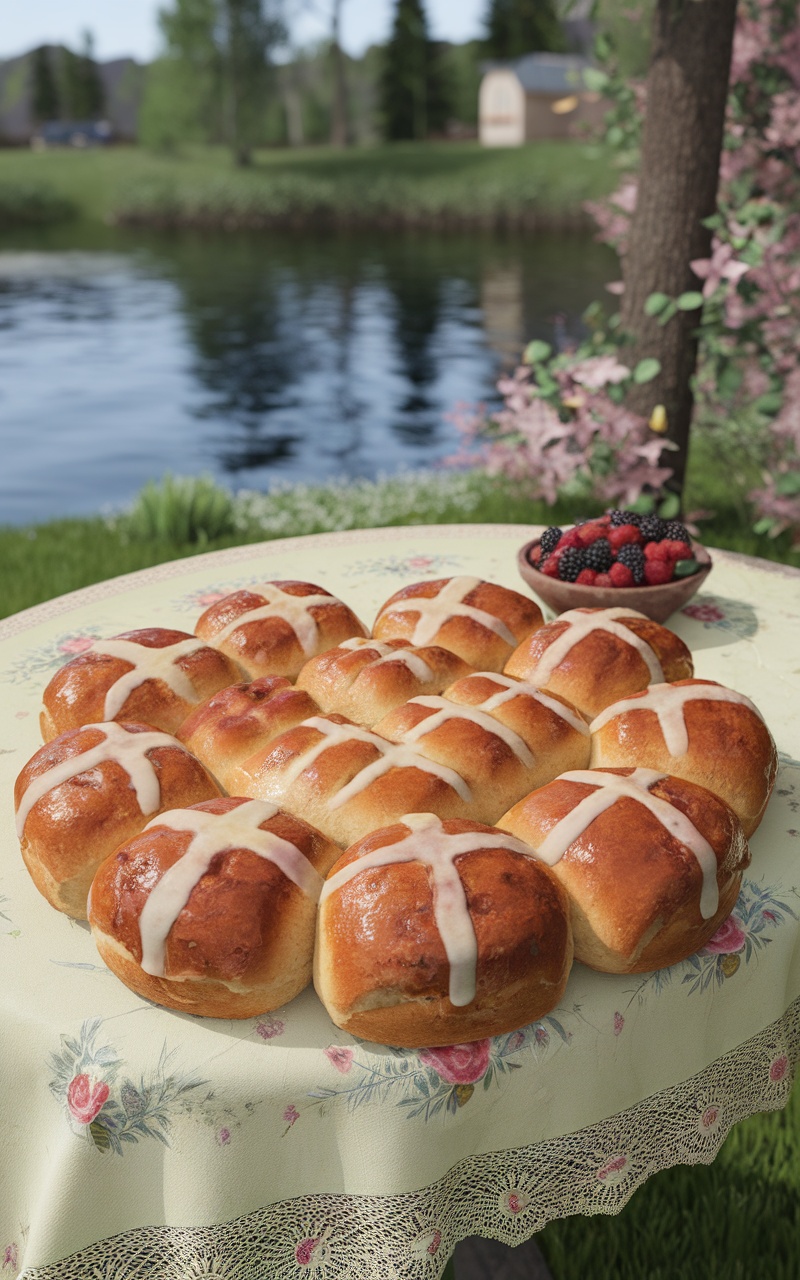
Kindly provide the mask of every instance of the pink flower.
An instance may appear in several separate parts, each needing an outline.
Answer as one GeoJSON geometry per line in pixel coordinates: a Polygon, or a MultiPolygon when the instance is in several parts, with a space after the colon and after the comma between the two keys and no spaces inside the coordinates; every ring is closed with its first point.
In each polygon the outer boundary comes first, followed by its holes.
{"type": "Polygon", "coordinates": [[[427,556],[416,556],[410,558],[407,563],[410,570],[417,571],[425,571],[431,568],[433,562],[431,557],[427,556]]]}
{"type": "Polygon", "coordinates": [[[223,1146],[229,1144],[231,1137],[230,1131],[227,1127],[223,1127],[218,1131],[217,1138],[219,1144],[223,1146]]]}
{"type": "Polygon", "coordinates": [[[615,1012],[614,1017],[614,1035],[617,1036],[622,1032],[625,1021],[624,1017],[620,1012],[615,1012]]]}
{"type": "Polygon", "coordinates": [[[705,1109],[701,1116],[700,1121],[701,1127],[705,1129],[710,1129],[716,1125],[719,1114],[719,1107],[712,1105],[705,1109]]]}
{"type": "Polygon", "coordinates": [[[91,648],[94,643],[93,637],[79,636],[64,641],[58,646],[61,653],[79,654],[86,651],[91,648]]]}
{"type": "Polygon", "coordinates": [[[501,1211],[514,1216],[524,1211],[528,1206],[530,1202],[530,1197],[525,1191],[518,1189],[510,1189],[499,1197],[499,1206],[501,1211]]]}
{"type": "Polygon", "coordinates": [[[682,612],[686,615],[699,621],[710,623],[723,621],[725,616],[724,614],[717,606],[708,604],[696,604],[685,606],[682,612]]]}
{"type": "Polygon", "coordinates": [[[742,950],[746,942],[746,935],[736,917],[732,914],[721,925],[713,936],[706,944],[704,950],[717,954],[731,954],[742,950]]]}
{"type": "Polygon", "coordinates": [[[324,1050],[325,1055],[336,1069],[342,1074],[346,1074],[351,1070],[353,1059],[353,1050],[349,1048],[335,1046],[331,1046],[324,1050]]]}
{"type": "Polygon", "coordinates": [[[81,1073],[70,1082],[67,1092],[67,1102],[70,1113],[79,1124],[88,1125],[97,1117],[110,1093],[108,1083],[100,1080],[95,1080],[85,1073],[81,1073]]]}
{"type": "Polygon", "coordinates": [[[440,1232],[437,1228],[434,1232],[430,1242],[427,1248],[427,1253],[431,1256],[435,1256],[440,1246],[442,1237],[440,1232]]]}
{"type": "Polygon", "coordinates": [[[788,1059],[786,1055],[781,1055],[770,1063],[769,1074],[770,1080],[775,1083],[781,1081],[786,1074],[788,1067],[788,1059]]]}
{"type": "Polygon", "coordinates": [[[433,1068],[444,1082],[454,1084],[464,1084],[476,1082],[483,1077],[489,1064],[491,1042],[488,1038],[474,1042],[421,1050],[418,1056],[422,1063],[433,1068]]]}
{"type": "Polygon", "coordinates": [[[612,355],[596,357],[590,357],[578,363],[570,370],[572,378],[581,385],[591,389],[599,389],[607,385],[620,383],[630,375],[630,369],[621,363],[612,355]]]}
{"type": "Polygon", "coordinates": [[[256,1034],[265,1041],[280,1035],[285,1031],[285,1023],[278,1019],[271,1018],[259,1019],[255,1027],[256,1034]]]}
{"type": "Polygon", "coordinates": [[[597,1171],[597,1179],[604,1182],[615,1174],[620,1174],[627,1164],[627,1156],[620,1155],[611,1159],[597,1171]]]}
{"type": "Polygon", "coordinates": [[[210,591],[199,595],[195,598],[197,605],[204,607],[208,607],[216,603],[225,598],[231,592],[221,591],[210,591]]]}
{"type": "Polygon", "coordinates": [[[283,1119],[290,1127],[294,1125],[296,1121],[300,1118],[300,1113],[292,1103],[285,1108],[283,1115],[283,1119]]]}
{"type": "Polygon", "coordinates": [[[15,1272],[18,1268],[18,1249],[15,1241],[6,1246],[3,1256],[3,1269],[10,1268],[15,1272]]]}
{"type": "Polygon", "coordinates": [[[307,1266],[311,1261],[313,1254],[320,1242],[321,1236],[314,1238],[306,1238],[297,1244],[295,1251],[295,1255],[297,1263],[302,1266],[307,1266]]]}
{"type": "Polygon", "coordinates": [[[545,1027],[541,1025],[538,1025],[535,1030],[534,1035],[535,1040],[538,1045],[548,1045],[550,1037],[549,1033],[545,1027]]]}

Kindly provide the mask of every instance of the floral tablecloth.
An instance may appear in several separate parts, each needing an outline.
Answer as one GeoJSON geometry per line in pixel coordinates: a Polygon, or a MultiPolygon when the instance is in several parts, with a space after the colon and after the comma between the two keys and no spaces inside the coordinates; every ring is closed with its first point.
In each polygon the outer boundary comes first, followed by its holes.
{"type": "Polygon", "coordinates": [[[780,774],[766,819],[752,841],[753,860],[734,914],[702,952],[667,971],[633,977],[597,975],[576,964],[562,1004],[544,1019],[512,1034],[450,1049],[400,1052],[353,1039],[333,1026],[310,988],[286,1008],[243,1022],[208,1021],[161,1010],[130,993],[100,962],[87,927],[53,911],[36,891],[19,858],[10,797],[15,776],[37,747],[39,694],[55,668],[95,639],[147,624],[191,629],[204,605],[235,587],[278,577],[318,582],[346,600],[368,624],[391,591],[420,578],[468,572],[524,590],[514,567],[517,547],[537,532],[526,526],[461,526],[382,529],[278,541],[195,557],[88,588],[0,622],[2,861],[0,865],[0,1069],[0,1279],[80,1280],[267,1280],[436,1280],[458,1240],[477,1233],[517,1244],[556,1215],[618,1211],[638,1185],[659,1167],[712,1159],[731,1124],[749,1113],[785,1105],[800,1052],[800,680],[796,640],[800,618],[800,574],[720,552],[702,592],[671,623],[693,650],[697,675],[718,679],[754,699],[771,727],[780,751],[780,774]]]}

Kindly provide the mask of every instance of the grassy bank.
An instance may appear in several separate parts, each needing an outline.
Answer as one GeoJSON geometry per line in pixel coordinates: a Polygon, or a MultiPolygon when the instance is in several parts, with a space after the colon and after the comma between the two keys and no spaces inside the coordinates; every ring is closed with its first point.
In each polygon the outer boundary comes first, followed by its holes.
{"type": "Polygon", "coordinates": [[[581,203],[611,190],[616,175],[603,148],[576,142],[543,142],[523,148],[488,150],[473,142],[404,144],[339,151],[323,148],[259,152],[249,170],[235,170],[228,152],[221,148],[193,148],[168,158],[135,147],[72,151],[0,151],[0,193],[37,189],[72,205],[80,217],[97,222],[113,221],[134,226],[246,229],[324,225],[338,226],[503,227],[588,227],[581,203]]]}

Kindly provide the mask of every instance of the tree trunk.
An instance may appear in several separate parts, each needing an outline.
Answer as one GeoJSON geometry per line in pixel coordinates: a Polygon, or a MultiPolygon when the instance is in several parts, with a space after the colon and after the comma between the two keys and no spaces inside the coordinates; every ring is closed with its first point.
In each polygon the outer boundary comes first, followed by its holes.
{"type": "Polygon", "coordinates": [[[330,144],[336,147],[346,147],[349,142],[346,83],[344,58],[340,41],[340,17],[343,0],[334,0],[331,51],[333,70],[333,89],[331,113],[330,144]]]}
{"type": "Polygon", "coordinates": [[[634,339],[625,359],[633,367],[642,356],[657,356],[662,366],[658,377],[632,392],[629,406],[648,417],[657,404],[665,406],[668,438],[678,449],[665,451],[664,464],[675,470],[667,488],[681,496],[684,484],[693,401],[691,382],[697,360],[699,309],[678,312],[664,325],[645,315],[644,305],[651,293],[662,293],[673,299],[701,287],[688,263],[709,255],[712,232],[701,223],[715,211],[720,159],[737,0],[658,0],[651,62],[647,80],[647,106],[643,134],[638,195],[624,267],[622,327],[634,339]]]}

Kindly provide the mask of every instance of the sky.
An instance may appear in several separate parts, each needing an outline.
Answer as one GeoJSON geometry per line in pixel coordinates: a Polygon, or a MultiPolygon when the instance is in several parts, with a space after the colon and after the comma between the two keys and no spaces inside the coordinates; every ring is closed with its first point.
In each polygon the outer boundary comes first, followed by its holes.
{"type": "MultiPolygon", "coordinates": [[[[102,61],[127,54],[143,62],[152,59],[158,50],[157,12],[166,0],[6,0],[0,32],[0,59],[17,55],[43,43],[63,43],[75,49],[82,44],[82,33],[89,28],[95,39],[95,56],[102,61]]],[[[390,30],[395,0],[342,0],[342,44],[349,54],[360,55],[370,44],[385,41],[390,30]]],[[[432,37],[459,42],[479,36],[487,0],[424,0],[432,37]]],[[[330,27],[330,0],[287,0],[287,7],[298,15],[292,26],[294,41],[301,46],[327,34],[330,27]]]]}

